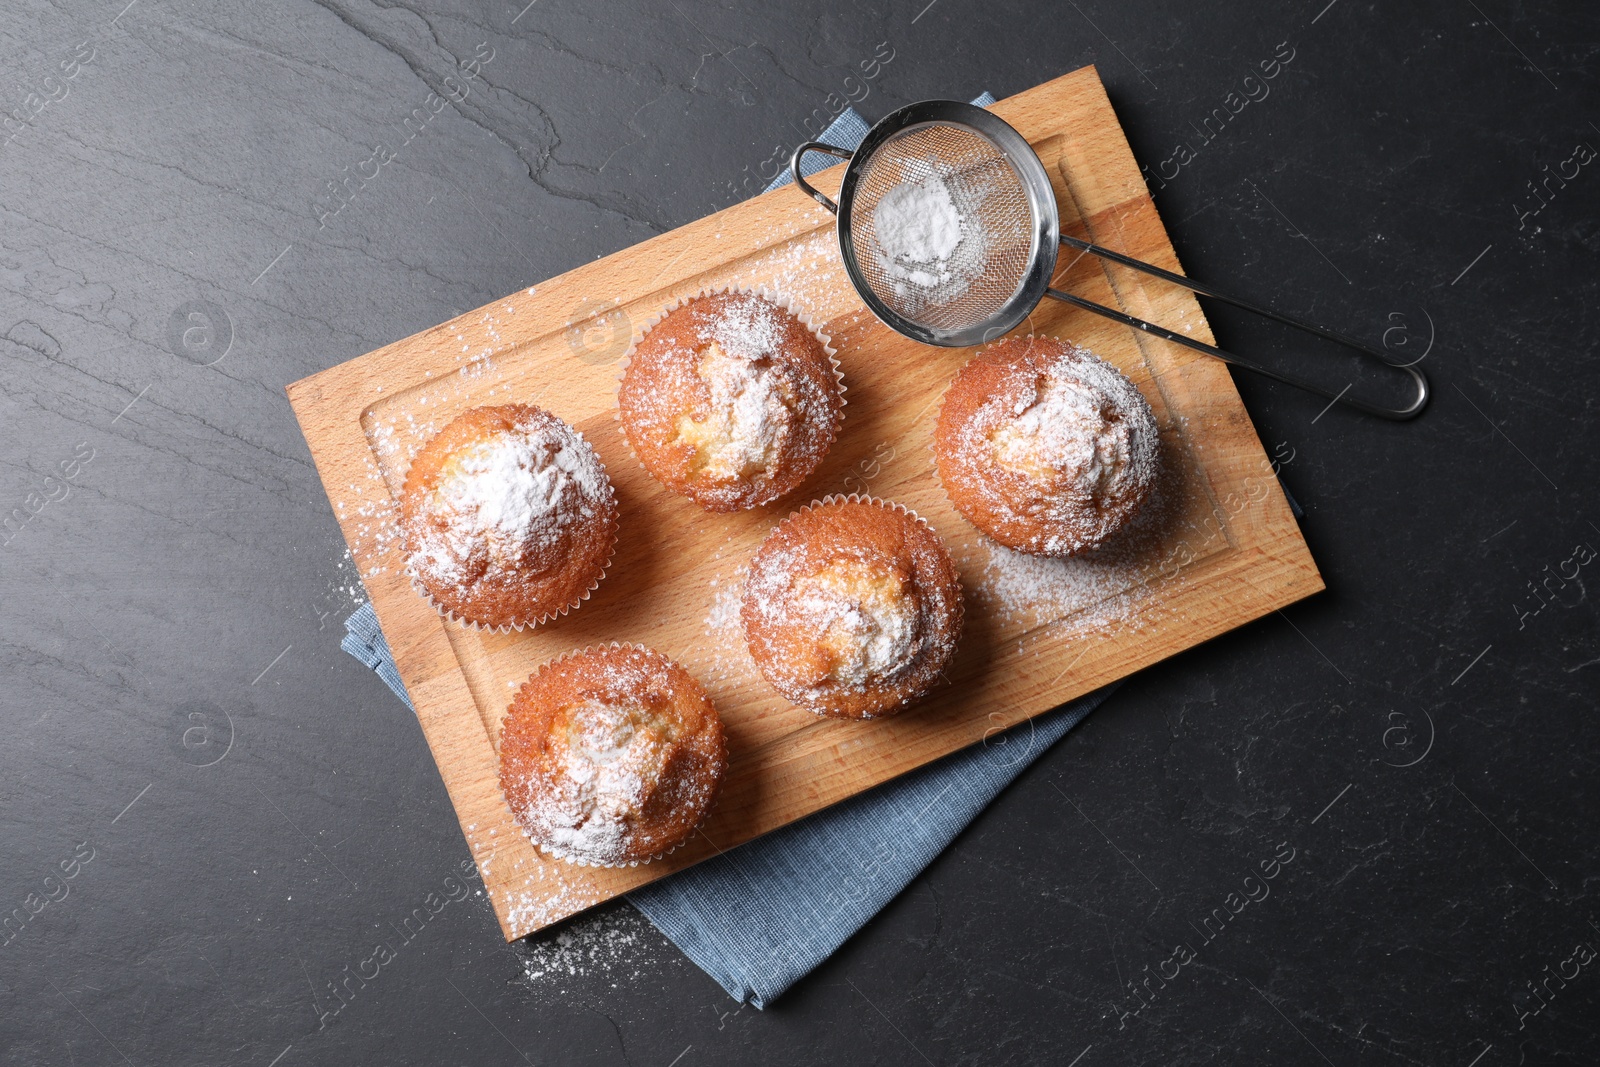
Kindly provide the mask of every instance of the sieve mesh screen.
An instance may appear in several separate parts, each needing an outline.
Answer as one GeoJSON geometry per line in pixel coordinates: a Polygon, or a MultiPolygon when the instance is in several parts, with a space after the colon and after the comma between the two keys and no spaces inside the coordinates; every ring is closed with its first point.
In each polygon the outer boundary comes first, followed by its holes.
{"type": "Polygon", "coordinates": [[[945,332],[981,326],[999,312],[1022,286],[1034,259],[1035,220],[1024,182],[1008,158],[991,141],[969,127],[937,122],[907,128],[885,141],[863,162],[851,206],[849,228],[859,275],[889,310],[915,324],[945,332]],[[934,262],[917,262],[882,246],[876,234],[877,209],[893,191],[909,183],[942,183],[960,216],[960,239],[949,255],[934,262]]]}

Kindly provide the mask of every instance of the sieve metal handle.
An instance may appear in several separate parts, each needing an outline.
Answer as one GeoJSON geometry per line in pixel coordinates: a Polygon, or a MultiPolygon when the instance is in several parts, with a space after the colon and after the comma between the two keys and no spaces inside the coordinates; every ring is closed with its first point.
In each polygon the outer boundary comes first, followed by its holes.
{"type": "Polygon", "coordinates": [[[802,173],[801,166],[802,157],[809,152],[818,152],[831,155],[842,160],[849,160],[855,155],[853,151],[824,143],[812,141],[801,144],[792,154],[790,166],[791,174],[796,185],[834,215],[838,215],[838,205],[832,200],[809,184],[802,173]]]}
{"type": "Polygon", "coordinates": [[[1427,404],[1430,394],[1429,382],[1425,375],[1413,365],[1400,364],[1356,340],[1330,330],[1285,316],[1277,312],[1222,292],[1186,277],[1080,239],[1063,234],[1058,238],[1062,244],[1162,279],[1194,292],[1328,340],[1364,354],[1408,375],[1416,386],[1416,397],[1405,408],[1386,408],[1346,396],[1350,386],[1335,394],[1318,385],[1266,367],[1253,361],[1089,300],[1052,288],[1045,290],[1048,296],[1243,368],[1374,416],[1396,421],[1409,420],[1419,414],[1427,404]]]}

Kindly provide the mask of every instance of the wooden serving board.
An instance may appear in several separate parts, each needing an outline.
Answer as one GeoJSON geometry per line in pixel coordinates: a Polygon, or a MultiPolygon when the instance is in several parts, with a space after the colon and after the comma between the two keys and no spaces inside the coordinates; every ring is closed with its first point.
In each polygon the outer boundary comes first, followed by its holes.
{"type": "MultiPolygon", "coordinates": [[[[892,333],[867,312],[841,271],[832,218],[794,188],[781,188],[291,385],[289,395],[508,940],[519,937],[845,799],[1323,588],[1321,579],[1223,364],[1048,299],[1021,329],[1073,339],[1118,365],[1148,396],[1164,432],[1161,497],[1136,534],[1091,562],[1035,561],[993,549],[950,507],[931,469],[931,424],[944,386],[972,351],[928,348],[892,333]],[[498,727],[512,692],[538,664],[573,648],[614,641],[642,642],[681,662],[707,686],[728,728],[731,770],[703,830],[663,861],[611,871],[545,859],[518,831],[497,784],[498,727]],[[923,703],[892,719],[861,723],[820,719],[778,698],[749,663],[735,620],[741,569],[772,525],[809,499],[852,491],[897,501],[917,511],[942,534],[960,567],[968,599],[966,632],[946,684],[923,703]],[[410,459],[433,432],[470,406],[533,401],[578,427],[597,449],[614,479],[621,512],[621,539],[610,571],[588,603],[555,623],[521,634],[487,635],[443,621],[409,584],[400,553],[396,498],[410,459]],[[803,309],[839,350],[849,401],[843,430],[823,466],[798,493],[774,506],[730,516],[708,514],[656,484],[630,455],[614,417],[616,379],[628,340],[665,306],[689,294],[733,285],[769,287],[803,309]]],[[[1035,146],[1055,182],[1065,230],[1175,271],[1180,268],[1095,69],[1086,67],[993,106],[1035,146]]],[[[1192,295],[1144,276],[1064,253],[1055,285],[1211,341],[1210,331],[1192,295]]],[[[836,190],[843,166],[819,174],[818,188],[836,190]]]]}

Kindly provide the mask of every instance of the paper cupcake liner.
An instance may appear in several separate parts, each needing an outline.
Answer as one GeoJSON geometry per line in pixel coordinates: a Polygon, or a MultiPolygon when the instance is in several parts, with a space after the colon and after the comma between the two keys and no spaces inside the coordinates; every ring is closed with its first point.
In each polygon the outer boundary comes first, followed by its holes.
{"type": "MultiPolygon", "coordinates": [[[[643,858],[612,864],[601,863],[577,856],[535,839],[524,830],[524,835],[540,852],[574,866],[601,869],[619,869],[644,865],[660,860],[681,848],[705,822],[716,803],[726,771],[726,760],[723,773],[715,784],[713,794],[700,818],[682,840],[663,850],[643,858]]],[[[614,641],[601,645],[592,645],[570,650],[539,665],[512,697],[513,704],[527,687],[548,670],[569,659],[608,649],[634,649],[656,656],[685,670],[704,691],[704,687],[687,669],[654,648],[635,642],[614,641]]]]}
{"type": "MultiPolygon", "coordinates": [[[[607,555],[588,587],[566,604],[548,610],[534,618],[524,618],[501,624],[489,624],[468,618],[439,602],[407,563],[407,573],[412,585],[441,617],[466,629],[482,633],[507,634],[538,626],[565,615],[578,607],[589,598],[607,574],[613,561],[619,538],[619,517],[615,490],[600,454],[580,431],[561,420],[589,450],[605,480],[608,496],[609,511],[606,533],[610,543],[607,555]]],[[[547,412],[558,419],[553,412],[547,412]]]]}
{"type": "MultiPolygon", "coordinates": [[[[638,345],[666,316],[696,300],[717,295],[742,294],[760,297],[774,303],[792,315],[819,341],[833,369],[839,400],[832,422],[827,443],[812,469],[790,492],[798,490],[820,467],[836,442],[843,423],[848,402],[848,390],[831,336],[820,329],[809,313],[796,305],[792,298],[763,286],[728,285],[716,288],[702,288],[693,294],[681,297],[664,306],[635,330],[627,350],[619,361],[613,417],[619,424],[620,436],[630,454],[645,472],[660,483],[638,455],[621,415],[620,392],[626,374],[638,345]]],[[[735,509],[742,511],[764,506],[788,494],[784,493],[767,501],[748,505],[735,509]]],[[[671,491],[703,507],[686,494],[667,486],[671,491]]]]}
{"type": "MultiPolygon", "coordinates": [[[[944,540],[930,523],[916,512],[902,504],[866,494],[851,493],[847,494],[831,494],[807,504],[792,512],[769,531],[768,537],[805,513],[827,506],[838,504],[866,504],[903,515],[931,533],[951,561],[954,606],[953,619],[953,631],[958,637],[964,631],[966,591],[957,568],[944,540]]],[[[797,704],[801,709],[821,717],[846,721],[864,721],[892,716],[914,701],[922,699],[935,687],[931,685],[927,691],[907,699],[895,707],[879,713],[859,716],[839,715],[805,704],[797,704]]],[[[750,637],[745,633],[741,602],[740,625],[741,633],[748,647],[750,637]]]]}

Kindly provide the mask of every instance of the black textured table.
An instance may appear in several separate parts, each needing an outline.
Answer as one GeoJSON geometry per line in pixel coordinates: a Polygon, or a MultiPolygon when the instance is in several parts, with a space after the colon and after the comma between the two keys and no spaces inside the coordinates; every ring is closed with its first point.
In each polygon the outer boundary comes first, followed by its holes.
{"type": "MultiPolygon", "coordinates": [[[[1600,581],[1595,410],[1600,334],[1600,13],[1589,3],[1158,2],[803,4],[402,4],[284,0],[245,5],[18,0],[0,21],[0,632],[5,740],[0,754],[0,1060],[7,1064],[618,1063],[1262,1063],[1479,1065],[1597,1061],[1596,774],[1600,647],[1588,581],[1600,581]],[[282,391],[285,384],[746,197],[849,102],[870,119],[914,98],[1010,94],[1090,62],[1098,63],[1186,268],[1422,360],[1437,394],[1420,421],[1396,427],[1245,377],[1239,386],[1304,520],[1330,591],[1146,672],[1044,757],[880,917],[765,1014],[736,1005],[624,903],[524,944],[502,944],[414,716],[337,644],[361,589],[282,391]],[[346,1002],[328,993],[381,942],[400,947],[346,1002]]],[[[1340,362],[1272,331],[1219,315],[1223,341],[1341,376],[1340,362]]]]}

